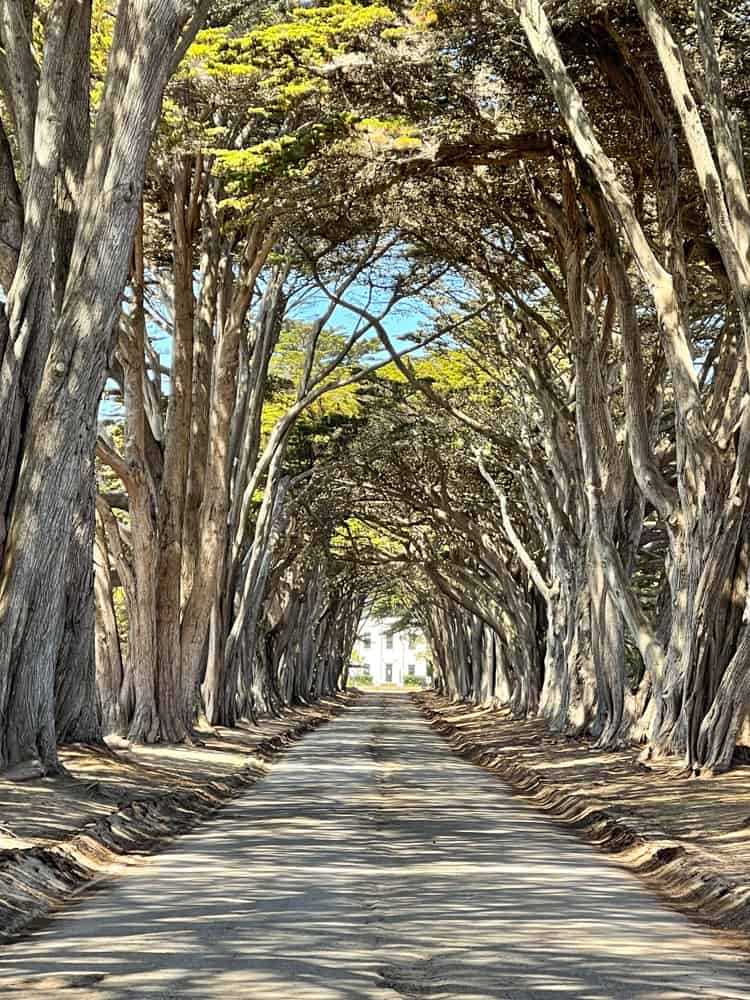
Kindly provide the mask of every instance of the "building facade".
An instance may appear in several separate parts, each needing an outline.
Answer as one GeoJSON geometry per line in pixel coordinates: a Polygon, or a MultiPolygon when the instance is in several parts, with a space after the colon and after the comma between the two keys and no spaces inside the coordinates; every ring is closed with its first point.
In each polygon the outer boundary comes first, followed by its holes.
{"type": "Polygon", "coordinates": [[[396,618],[364,618],[360,626],[350,669],[350,677],[355,684],[358,676],[369,675],[375,685],[387,684],[402,685],[409,683],[406,678],[413,677],[423,684],[427,682],[429,671],[427,646],[422,633],[416,630],[393,631],[397,623],[396,618]]]}

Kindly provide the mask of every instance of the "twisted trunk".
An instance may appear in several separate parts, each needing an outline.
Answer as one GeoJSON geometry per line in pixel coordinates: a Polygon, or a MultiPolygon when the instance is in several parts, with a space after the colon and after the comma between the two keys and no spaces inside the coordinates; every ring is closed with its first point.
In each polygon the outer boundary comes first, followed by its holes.
{"type": "MultiPolygon", "coordinates": [[[[0,762],[9,763],[38,755],[49,770],[56,766],[54,715],[54,674],[64,603],[48,597],[64,593],[65,562],[58,557],[68,546],[82,463],[94,453],[97,407],[105,379],[111,330],[127,274],[148,150],[176,45],[189,12],[181,6],[143,1],[120,6],[85,180],[80,199],[79,217],[65,290],[49,338],[49,348],[38,389],[26,413],[17,462],[3,467],[5,497],[13,496],[7,540],[0,575],[0,762]]],[[[52,109],[44,117],[50,127],[65,117],[52,109]]],[[[74,64],[79,53],[76,44],[65,52],[65,59],[74,64]]],[[[47,320],[34,333],[46,337],[47,320]]],[[[37,162],[49,164],[47,149],[37,162]]]]}

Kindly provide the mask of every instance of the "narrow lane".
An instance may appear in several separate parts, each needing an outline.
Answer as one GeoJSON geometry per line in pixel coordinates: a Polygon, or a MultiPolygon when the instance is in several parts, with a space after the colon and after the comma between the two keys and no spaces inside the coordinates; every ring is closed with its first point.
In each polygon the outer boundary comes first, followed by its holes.
{"type": "Polygon", "coordinates": [[[132,875],[72,906],[25,940],[0,950],[0,996],[108,998],[252,998],[256,1000],[356,1000],[370,998],[597,1000],[686,1000],[690,998],[750,998],[750,966],[746,957],[724,948],[717,938],[667,909],[633,877],[523,805],[492,775],[456,757],[422,719],[406,695],[370,694],[334,723],[304,738],[252,791],[132,875]]]}

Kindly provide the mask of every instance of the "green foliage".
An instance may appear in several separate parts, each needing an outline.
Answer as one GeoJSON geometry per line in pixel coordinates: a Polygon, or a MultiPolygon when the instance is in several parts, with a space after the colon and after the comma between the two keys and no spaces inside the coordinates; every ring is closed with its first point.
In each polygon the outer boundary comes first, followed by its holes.
{"type": "MultiPolygon", "coordinates": [[[[295,400],[300,379],[303,375],[307,345],[313,332],[313,326],[302,321],[288,320],[283,327],[269,367],[269,382],[262,418],[262,430],[266,436],[295,400]]],[[[330,390],[308,407],[298,421],[298,431],[319,442],[328,437],[333,430],[362,415],[356,384],[330,390]]],[[[348,339],[348,335],[334,328],[326,328],[320,334],[317,342],[316,355],[312,371],[313,377],[320,375],[342,351],[348,339]]],[[[359,364],[365,363],[374,346],[372,341],[364,340],[352,347],[344,364],[331,374],[330,381],[340,381],[343,373],[359,364]]]]}
{"type": "Polygon", "coordinates": [[[123,660],[127,658],[128,644],[128,623],[127,604],[125,596],[124,588],[120,586],[115,586],[112,591],[112,597],[116,623],[123,660]]]}
{"type": "Polygon", "coordinates": [[[374,117],[369,117],[358,119],[352,119],[355,131],[365,138],[370,146],[404,152],[421,148],[423,141],[419,129],[412,123],[403,117],[388,120],[384,120],[374,117]]]}
{"type": "MultiPolygon", "coordinates": [[[[343,523],[337,526],[331,538],[330,545],[332,553],[339,556],[366,555],[371,559],[374,555],[383,557],[396,556],[401,553],[401,544],[384,530],[367,522],[356,516],[345,518],[343,523]]],[[[380,608],[374,613],[383,615],[392,613],[387,609],[380,608]]]]}
{"type": "Polygon", "coordinates": [[[264,140],[246,149],[234,150],[215,148],[210,151],[215,157],[215,169],[217,174],[225,179],[228,196],[221,201],[224,206],[241,212],[254,206],[258,187],[264,182],[281,178],[304,177],[314,166],[314,157],[321,152],[325,145],[342,134],[342,125],[340,119],[334,117],[326,121],[313,123],[292,134],[264,140]]]}
{"type": "MultiPolygon", "coordinates": [[[[443,393],[450,393],[458,391],[476,391],[491,383],[489,375],[478,367],[465,349],[456,347],[448,348],[430,348],[426,354],[409,363],[409,367],[418,378],[433,386],[436,391],[443,393]]],[[[397,383],[407,383],[407,378],[393,363],[382,368],[378,374],[379,378],[397,383]]]]}
{"type": "Polygon", "coordinates": [[[345,135],[351,127],[350,114],[329,99],[331,89],[326,75],[332,62],[362,48],[395,20],[395,14],[385,4],[344,1],[294,9],[283,14],[270,8],[263,13],[258,24],[242,34],[231,26],[209,28],[199,33],[178,70],[164,106],[161,134],[162,147],[202,148],[214,158],[214,171],[224,179],[226,191],[225,207],[241,213],[252,209],[263,186],[272,181],[304,177],[326,146],[345,135]]]}

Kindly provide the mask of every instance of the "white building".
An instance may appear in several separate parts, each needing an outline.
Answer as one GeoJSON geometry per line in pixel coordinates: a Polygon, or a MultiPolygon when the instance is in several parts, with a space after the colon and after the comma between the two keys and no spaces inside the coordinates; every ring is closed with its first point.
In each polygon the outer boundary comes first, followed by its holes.
{"type": "Polygon", "coordinates": [[[365,618],[361,623],[354,649],[350,671],[350,677],[355,684],[358,676],[369,674],[374,684],[387,684],[404,685],[407,677],[415,677],[425,683],[428,676],[428,662],[427,645],[421,632],[417,630],[393,631],[397,618],[365,618]]]}

